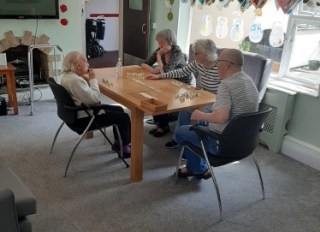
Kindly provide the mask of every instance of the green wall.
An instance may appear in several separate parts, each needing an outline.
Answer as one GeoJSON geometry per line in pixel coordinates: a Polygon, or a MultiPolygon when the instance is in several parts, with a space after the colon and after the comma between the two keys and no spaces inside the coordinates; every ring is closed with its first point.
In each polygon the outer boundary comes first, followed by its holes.
{"type": "Polygon", "coordinates": [[[320,116],[320,99],[302,94],[297,94],[295,102],[294,113],[293,111],[292,119],[289,121],[288,128],[289,135],[305,142],[313,145],[320,148],[320,122],[319,124],[320,116]]]}
{"type": "Polygon", "coordinates": [[[187,47],[188,39],[189,17],[190,8],[190,4],[181,4],[179,0],[175,0],[172,9],[173,16],[173,20],[169,21],[167,18],[167,14],[169,13],[169,9],[165,6],[165,1],[151,0],[151,9],[150,18],[151,24],[149,46],[149,55],[157,48],[157,44],[155,38],[156,33],[164,29],[168,28],[173,30],[177,34],[178,44],[184,51],[187,47]],[[152,27],[153,22],[156,24],[156,28],[154,30],[152,27]],[[180,18],[180,23],[179,21],[180,18]]]}

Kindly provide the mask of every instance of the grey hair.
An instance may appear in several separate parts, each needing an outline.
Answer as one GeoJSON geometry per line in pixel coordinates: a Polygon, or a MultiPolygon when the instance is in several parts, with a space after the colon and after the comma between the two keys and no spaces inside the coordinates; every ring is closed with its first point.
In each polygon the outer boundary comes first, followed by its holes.
{"type": "Polygon", "coordinates": [[[170,29],[166,29],[159,31],[156,35],[156,39],[161,38],[165,39],[170,45],[176,45],[177,43],[177,41],[175,33],[170,29]]]}
{"type": "Polygon", "coordinates": [[[215,42],[210,39],[198,39],[200,40],[196,40],[192,45],[192,49],[194,53],[196,49],[197,50],[207,57],[207,60],[212,62],[216,61],[218,57],[217,52],[217,48],[215,42]]]}
{"type": "Polygon", "coordinates": [[[220,54],[220,56],[223,55],[224,59],[225,59],[231,62],[235,65],[242,66],[244,62],[244,56],[241,50],[237,49],[233,49],[225,48],[225,50],[224,48],[220,54]]]}
{"type": "Polygon", "coordinates": [[[71,51],[73,52],[69,52],[65,57],[63,61],[63,72],[71,72],[69,71],[75,72],[76,70],[76,65],[78,61],[82,55],[82,53],[77,51],[71,51]]]}

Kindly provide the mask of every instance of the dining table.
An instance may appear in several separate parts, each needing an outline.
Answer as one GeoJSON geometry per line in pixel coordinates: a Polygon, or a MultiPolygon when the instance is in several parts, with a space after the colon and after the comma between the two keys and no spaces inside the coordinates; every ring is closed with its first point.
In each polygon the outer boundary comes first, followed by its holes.
{"type": "Polygon", "coordinates": [[[189,109],[194,109],[201,108],[207,105],[215,102],[216,95],[210,92],[190,86],[175,79],[164,79],[150,80],[145,78],[152,74],[137,65],[130,65],[128,66],[122,66],[120,71],[116,67],[108,68],[97,68],[93,69],[98,80],[99,84],[100,92],[109,98],[122,105],[130,110],[131,126],[131,164],[130,177],[131,181],[136,182],[141,181],[143,177],[143,155],[144,133],[144,115],[157,115],[189,109]]]}

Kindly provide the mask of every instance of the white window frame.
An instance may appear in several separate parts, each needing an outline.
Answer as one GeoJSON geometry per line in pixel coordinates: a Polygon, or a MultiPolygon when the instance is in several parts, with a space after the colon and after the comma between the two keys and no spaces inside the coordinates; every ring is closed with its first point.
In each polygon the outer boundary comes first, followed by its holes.
{"type": "MultiPolygon", "coordinates": [[[[268,84],[270,88],[275,87],[279,87],[313,96],[318,97],[319,95],[319,90],[320,82],[313,82],[299,78],[295,78],[294,76],[289,74],[289,68],[292,50],[296,33],[296,29],[299,24],[305,24],[317,26],[320,26],[320,18],[313,15],[297,15],[293,14],[289,16],[288,26],[287,26],[285,42],[281,59],[281,63],[280,67],[279,72],[275,77],[271,78],[268,84]]],[[[298,13],[302,13],[300,10],[298,13]]]]}

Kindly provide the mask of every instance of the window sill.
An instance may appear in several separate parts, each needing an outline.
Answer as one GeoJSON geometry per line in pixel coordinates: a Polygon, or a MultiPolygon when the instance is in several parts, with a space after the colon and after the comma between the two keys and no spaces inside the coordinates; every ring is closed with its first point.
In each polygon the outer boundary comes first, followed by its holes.
{"type": "Polygon", "coordinates": [[[280,77],[282,78],[276,77],[270,77],[268,81],[267,87],[273,89],[275,89],[286,92],[290,94],[300,93],[303,94],[315,97],[319,97],[319,84],[311,83],[307,81],[297,80],[291,78],[285,77],[280,77]]]}

